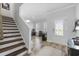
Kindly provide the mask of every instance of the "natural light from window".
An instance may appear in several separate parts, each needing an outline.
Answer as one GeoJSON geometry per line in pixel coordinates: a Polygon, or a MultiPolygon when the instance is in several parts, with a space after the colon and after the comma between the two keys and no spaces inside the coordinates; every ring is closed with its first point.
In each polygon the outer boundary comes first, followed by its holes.
{"type": "Polygon", "coordinates": [[[63,36],[63,20],[56,20],[55,23],[55,34],[58,36],[63,36]]]}

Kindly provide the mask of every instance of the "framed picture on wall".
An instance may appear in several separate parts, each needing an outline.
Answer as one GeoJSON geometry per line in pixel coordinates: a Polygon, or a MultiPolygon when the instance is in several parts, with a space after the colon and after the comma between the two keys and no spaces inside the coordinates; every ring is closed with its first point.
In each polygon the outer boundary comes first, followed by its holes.
{"type": "Polygon", "coordinates": [[[2,8],[8,10],[10,10],[10,6],[9,3],[2,3],[2,8]]]}

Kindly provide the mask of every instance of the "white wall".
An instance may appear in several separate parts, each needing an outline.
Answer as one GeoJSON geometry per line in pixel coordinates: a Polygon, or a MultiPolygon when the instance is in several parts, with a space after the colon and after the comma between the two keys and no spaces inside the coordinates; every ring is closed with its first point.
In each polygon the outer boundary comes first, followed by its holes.
{"type": "Polygon", "coordinates": [[[67,45],[67,40],[72,38],[73,36],[74,23],[76,20],[76,7],[75,6],[62,10],[58,11],[58,12],[53,13],[51,12],[48,16],[47,14],[48,17],[47,18],[48,22],[47,20],[48,24],[48,29],[47,32],[48,30],[47,38],[48,36],[48,41],[51,42],[53,42],[58,43],[63,45],[67,45]],[[63,24],[64,28],[64,35],[62,36],[56,36],[55,33],[55,28],[54,24],[55,20],[64,20],[64,26],[63,24]]]}
{"type": "MultiPolygon", "coordinates": [[[[48,31],[47,35],[48,39],[49,42],[53,42],[58,43],[63,45],[67,45],[67,41],[68,39],[72,39],[73,35],[74,37],[73,31],[74,27],[74,23],[76,20],[76,6],[75,8],[74,4],[67,6],[69,5],[65,6],[63,6],[64,8],[60,8],[60,7],[57,9],[55,10],[59,10],[55,12],[54,13],[55,9],[51,9],[54,8],[52,7],[53,3],[52,5],[50,4],[49,6],[51,5],[51,7],[52,8],[49,8],[51,10],[48,10],[48,7],[46,9],[45,7],[45,11],[42,7],[42,6],[43,5],[39,4],[41,11],[40,9],[41,15],[38,11],[39,11],[39,8],[37,8],[37,9],[33,6],[37,5],[35,3],[34,5],[32,4],[30,5],[31,4],[23,4],[23,6],[21,7],[23,7],[21,11],[23,12],[21,12],[21,16],[22,16],[24,20],[29,19],[32,21],[36,21],[36,23],[40,23],[40,30],[43,30],[42,26],[43,28],[43,22],[46,21],[47,21],[48,26],[47,33],[48,31]],[[54,31],[55,27],[54,24],[55,20],[64,20],[64,35],[62,37],[58,36],[56,36],[54,31]],[[35,8],[33,10],[32,9],[29,10],[29,5],[30,7],[30,8],[34,8],[33,7],[35,8]],[[42,10],[42,8],[45,12],[45,14],[42,10]],[[36,11],[35,13],[33,12],[34,11],[32,10],[36,11]],[[31,5],[32,5],[33,5],[32,7],[31,5]],[[66,8],[64,7],[68,7],[66,8]],[[71,7],[72,6],[74,7],[71,7]],[[45,21],[42,21],[43,20],[45,21]]],[[[44,6],[48,6],[48,4],[46,5],[44,6]]]]}
{"type": "Polygon", "coordinates": [[[10,5],[10,10],[8,10],[1,8],[1,12],[3,16],[13,17],[12,18],[14,17],[14,4],[13,3],[9,3],[10,5]]]}
{"type": "MultiPolygon", "coordinates": [[[[71,39],[75,36],[73,30],[75,25],[74,24],[77,19],[76,18],[76,5],[72,5],[67,7],[61,8],[59,10],[55,11],[55,12],[51,10],[51,11],[44,14],[43,14],[45,18],[45,21],[35,22],[40,24],[40,26],[39,30],[43,30],[43,23],[46,22],[47,22],[47,37],[49,42],[53,42],[64,45],[67,45],[67,41],[70,39],[71,39]],[[55,23],[54,25],[55,20],[62,20],[63,21],[64,19],[64,26],[63,24],[64,30],[64,35],[62,36],[56,36],[55,33],[55,23]]],[[[42,18],[41,17],[41,19],[42,19],[42,18]]]]}
{"type": "Polygon", "coordinates": [[[76,18],[79,19],[79,3],[76,7],[76,18]]]}

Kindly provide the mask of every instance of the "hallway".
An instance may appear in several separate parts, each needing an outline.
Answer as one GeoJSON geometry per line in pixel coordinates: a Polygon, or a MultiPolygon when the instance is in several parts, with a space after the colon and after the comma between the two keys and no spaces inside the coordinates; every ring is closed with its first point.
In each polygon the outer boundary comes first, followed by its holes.
{"type": "MultiPolygon", "coordinates": [[[[79,37],[79,25],[78,21],[79,17],[79,4],[73,3],[0,3],[0,56],[70,56],[71,54],[70,50],[69,50],[70,48],[75,49],[79,49],[78,41],[79,37]],[[77,42],[75,45],[75,41],[77,42]]],[[[76,55],[76,54],[77,53],[73,54],[76,55]]]]}

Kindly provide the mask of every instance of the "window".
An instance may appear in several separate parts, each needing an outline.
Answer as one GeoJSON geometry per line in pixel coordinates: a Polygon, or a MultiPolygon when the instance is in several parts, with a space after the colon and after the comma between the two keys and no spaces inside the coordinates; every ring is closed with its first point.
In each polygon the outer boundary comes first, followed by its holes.
{"type": "Polygon", "coordinates": [[[47,32],[47,24],[48,23],[44,22],[44,32],[47,32]]]}
{"type": "Polygon", "coordinates": [[[63,20],[56,20],[55,23],[55,34],[58,36],[63,36],[63,20]]]}

